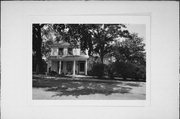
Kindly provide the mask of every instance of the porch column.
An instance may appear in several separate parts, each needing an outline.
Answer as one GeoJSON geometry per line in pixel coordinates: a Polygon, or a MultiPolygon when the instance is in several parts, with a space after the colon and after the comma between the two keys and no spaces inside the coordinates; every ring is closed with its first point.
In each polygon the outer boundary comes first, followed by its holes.
{"type": "Polygon", "coordinates": [[[61,74],[61,59],[59,62],[59,74],[61,74]]]}
{"type": "Polygon", "coordinates": [[[75,75],[75,59],[73,62],[73,75],[75,75]]]}
{"type": "Polygon", "coordinates": [[[85,62],[85,75],[87,75],[87,59],[85,62]]]}
{"type": "Polygon", "coordinates": [[[49,67],[51,67],[51,60],[48,60],[47,65],[47,73],[46,71],[47,74],[51,72],[49,72],[49,67]]]}
{"type": "Polygon", "coordinates": [[[47,67],[46,76],[49,72],[49,60],[47,63],[47,67]]]}

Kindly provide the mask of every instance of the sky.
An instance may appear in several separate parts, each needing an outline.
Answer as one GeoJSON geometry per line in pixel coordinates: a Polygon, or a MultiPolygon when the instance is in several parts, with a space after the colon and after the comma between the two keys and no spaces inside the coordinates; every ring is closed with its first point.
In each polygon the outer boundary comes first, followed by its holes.
{"type": "Polygon", "coordinates": [[[126,26],[129,31],[129,32],[134,33],[138,33],[138,36],[143,38],[145,42],[146,38],[146,25],[144,24],[126,24],[126,26]]]}

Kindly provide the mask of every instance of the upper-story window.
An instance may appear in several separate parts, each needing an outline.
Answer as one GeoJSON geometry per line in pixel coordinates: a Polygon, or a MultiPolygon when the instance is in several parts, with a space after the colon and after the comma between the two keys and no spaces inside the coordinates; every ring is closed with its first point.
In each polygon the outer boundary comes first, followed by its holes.
{"type": "Polygon", "coordinates": [[[80,55],[87,55],[86,52],[87,51],[81,50],[80,53],[80,55]]]}
{"type": "Polygon", "coordinates": [[[63,55],[63,48],[59,48],[58,56],[59,55],[63,55]]]}
{"type": "Polygon", "coordinates": [[[68,55],[73,55],[73,49],[72,48],[68,48],[68,55]]]}
{"type": "Polygon", "coordinates": [[[52,48],[51,53],[52,56],[57,56],[58,54],[58,49],[56,48],[52,48]]]}

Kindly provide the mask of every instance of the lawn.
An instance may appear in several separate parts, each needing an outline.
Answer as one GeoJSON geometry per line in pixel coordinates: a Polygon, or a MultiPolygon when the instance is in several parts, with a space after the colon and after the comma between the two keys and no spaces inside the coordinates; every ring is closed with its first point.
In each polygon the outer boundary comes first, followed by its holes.
{"type": "Polygon", "coordinates": [[[33,99],[57,99],[64,100],[73,99],[77,100],[86,99],[102,100],[106,99],[110,100],[119,99],[125,99],[132,100],[137,99],[141,100],[145,99],[146,94],[145,93],[146,85],[145,87],[145,82],[141,82],[123,81],[103,80],[93,79],[88,77],[86,78],[78,78],[74,79],[66,77],[60,78],[55,78],[51,77],[47,78],[48,77],[43,77],[39,78],[35,77],[33,79],[33,99]]]}

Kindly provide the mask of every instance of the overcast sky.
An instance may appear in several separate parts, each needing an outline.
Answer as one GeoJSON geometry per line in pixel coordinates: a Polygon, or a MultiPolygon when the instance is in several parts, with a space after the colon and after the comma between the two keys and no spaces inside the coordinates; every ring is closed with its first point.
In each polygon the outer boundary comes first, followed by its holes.
{"type": "Polygon", "coordinates": [[[134,33],[138,33],[138,36],[144,38],[145,41],[146,37],[146,28],[145,24],[128,24],[126,25],[128,30],[130,31],[128,32],[134,33]]]}

